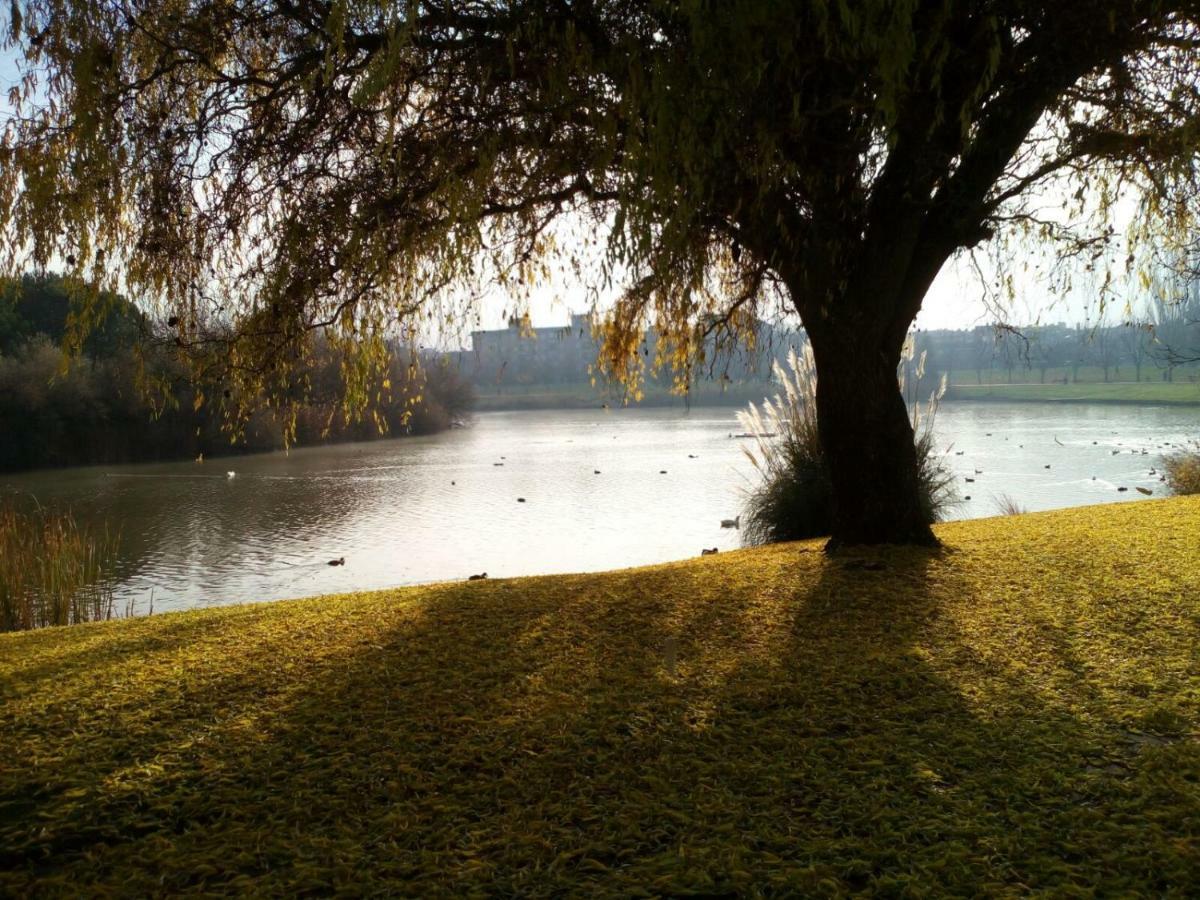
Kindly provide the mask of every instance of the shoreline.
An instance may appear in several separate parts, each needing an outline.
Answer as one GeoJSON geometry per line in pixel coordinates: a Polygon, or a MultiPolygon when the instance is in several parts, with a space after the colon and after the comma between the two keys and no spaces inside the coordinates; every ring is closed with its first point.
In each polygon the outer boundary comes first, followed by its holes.
{"type": "MultiPolygon", "coordinates": [[[[1200,384],[1188,382],[1073,382],[1069,384],[1016,383],[1012,384],[950,384],[944,402],[1014,402],[1165,406],[1200,406],[1200,384]]],[[[599,408],[668,408],[707,407],[743,408],[750,402],[758,403],[777,392],[778,386],[767,382],[751,386],[735,385],[725,391],[703,390],[689,398],[657,390],[649,393],[642,401],[626,403],[618,396],[581,385],[546,386],[523,393],[477,393],[476,412],[599,408]]]]}

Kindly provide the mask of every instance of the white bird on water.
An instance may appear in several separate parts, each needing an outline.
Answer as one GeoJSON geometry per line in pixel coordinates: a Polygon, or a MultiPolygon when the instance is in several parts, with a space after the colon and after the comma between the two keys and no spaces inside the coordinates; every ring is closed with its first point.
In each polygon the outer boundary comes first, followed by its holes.
{"type": "Polygon", "coordinates": [[[236,475],[236,471],[230,470],[226,472],[229,479],[233,479],[236,475]]]}

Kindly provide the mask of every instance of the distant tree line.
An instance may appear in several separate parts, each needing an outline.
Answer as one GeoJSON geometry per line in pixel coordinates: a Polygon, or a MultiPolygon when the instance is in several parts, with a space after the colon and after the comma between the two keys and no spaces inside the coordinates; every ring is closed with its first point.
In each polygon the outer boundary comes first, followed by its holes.
{"type": "MultiPolygon", "coordinates": [[[[28,276],[0,283],[0,470],[206,457],[283,448],[284,426],[268,408],[254,413],[235,439],[217,404],[200,402],[197,390],[171,352],[166,332],[127,299],[113,294],[102,298],[102,319],[81,345],[79,355],[64,368],[63,344],[71,339],[72,315],[71,284],[57,275],[28,276]]],[[[308,373],[307,399],[297,414],[296,441],[299,445],[372,439],[383,435],[428,434],[442,430],[471,411],[475,399],[472,387],[441,359],[398,344],[393,349],[387,390],[378,396],[365,417],[347,418],[341,399],[344,388],[339,355],[325,346],[308,373]]]]}
{"type": "Polygon", "coordinates": [[[1174,292],[1156,289],[1148,298],[1117,316],[1105,310],[1093,324],[1042,324],[1016,327],[989,325],[961,330],[932,330],[918,333],[918,347],[928,353],[927,373],[938,378],[945,372],[952,383],[1049,382],[1175,381],[1182,378],[1196,381],[1200,370],[1200,281],[1174,292]]]}

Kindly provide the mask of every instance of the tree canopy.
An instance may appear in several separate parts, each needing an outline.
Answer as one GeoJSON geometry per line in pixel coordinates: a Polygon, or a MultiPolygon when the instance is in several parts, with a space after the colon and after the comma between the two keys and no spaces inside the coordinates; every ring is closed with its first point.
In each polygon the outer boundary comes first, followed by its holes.
{"type": "Polygon", "coordinates": [[[1200,3],[1159,0],[867,0],[859,3],[777,0],[468,0],[457,2],[326,0],[13,0],[8,40],[26,67],[0,147],[0,222],[4,268],[64,260],[75,272],[162,306],[180,347],[230,397],[292,397],[298,367],[318,331],[348,350],[348,403],[363,404],[385,367],[385,336],[418,333],[465,314],[495,284],[517,303],[557,265],[593,267],[591,281],[621,287],[604,324],[606,365],[618,371],[636,355],[645,321],[655,321],[671,363],[684,364],[702,329],[739,330],[767,303],[796,309],[814,345],[822,439],[833,463],[839,541],[932,540],[917,512],[911,433],[894,380],[901,345],[931,281],[954,252],[1032,226],[1040,237],[1070,236],[1072,250],[1099,257],[1112,237],[1111,210],[1124,190],[1138,193],[1140,232],[1182,242],[1192,217],[1200,107],[1200,3]],[[1042,217],[1027,198],[1048,184],[1069,185],[1059,217],[1042,217]]]}
{"type": "Polygon", "coordinates": [[[109,357],[129,348],[139,340],[146,327],[145,318],[141,311],[126,298],[110,292],[95,293],[75,285],[52,273],[39,276],[26,275],[19,280],[0,280],[0,354],[10,354],[31,338],[42,335],[55,344],[70,342],[72,329],[72,296],[82,294],[86,302],[82,305],[91,307],[89,328],[78,349],[91,356],[109,357]]]}

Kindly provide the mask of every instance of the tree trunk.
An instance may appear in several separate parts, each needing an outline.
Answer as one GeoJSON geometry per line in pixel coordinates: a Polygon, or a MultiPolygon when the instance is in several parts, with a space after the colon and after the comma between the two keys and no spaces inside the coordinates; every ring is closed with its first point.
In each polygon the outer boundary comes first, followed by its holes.
{"type": "Polygon", "coordinates": [[[834,525],[827,551],[844,546],[890,543],[938,545],[921,509],[914,437],[906,405],[900,393],[897,378],[900,346],[883,347],[886,342],[843,327],[835,336],[826,334],[812,340],[817,374],[816,397],[820,438],[831,475],[834,497],[834,525]]]}
{"type": "Polygon", "coordinates": [[[897,369],[906,335],[933,280],[958,243],[939,231],[943,223],[929,224],[926,210],[902,194],[880,202],[862,240],[842,221],[818,223],[802,263],[784,274],[791,298],[801,316],[812,347],[817,378],[816,391],[817,427],[833,493],[833,520],[827,552],[854,545],[900,544],[937,546],[921,496],[917,455],[908,409],[899,389],[897,369]]]}

